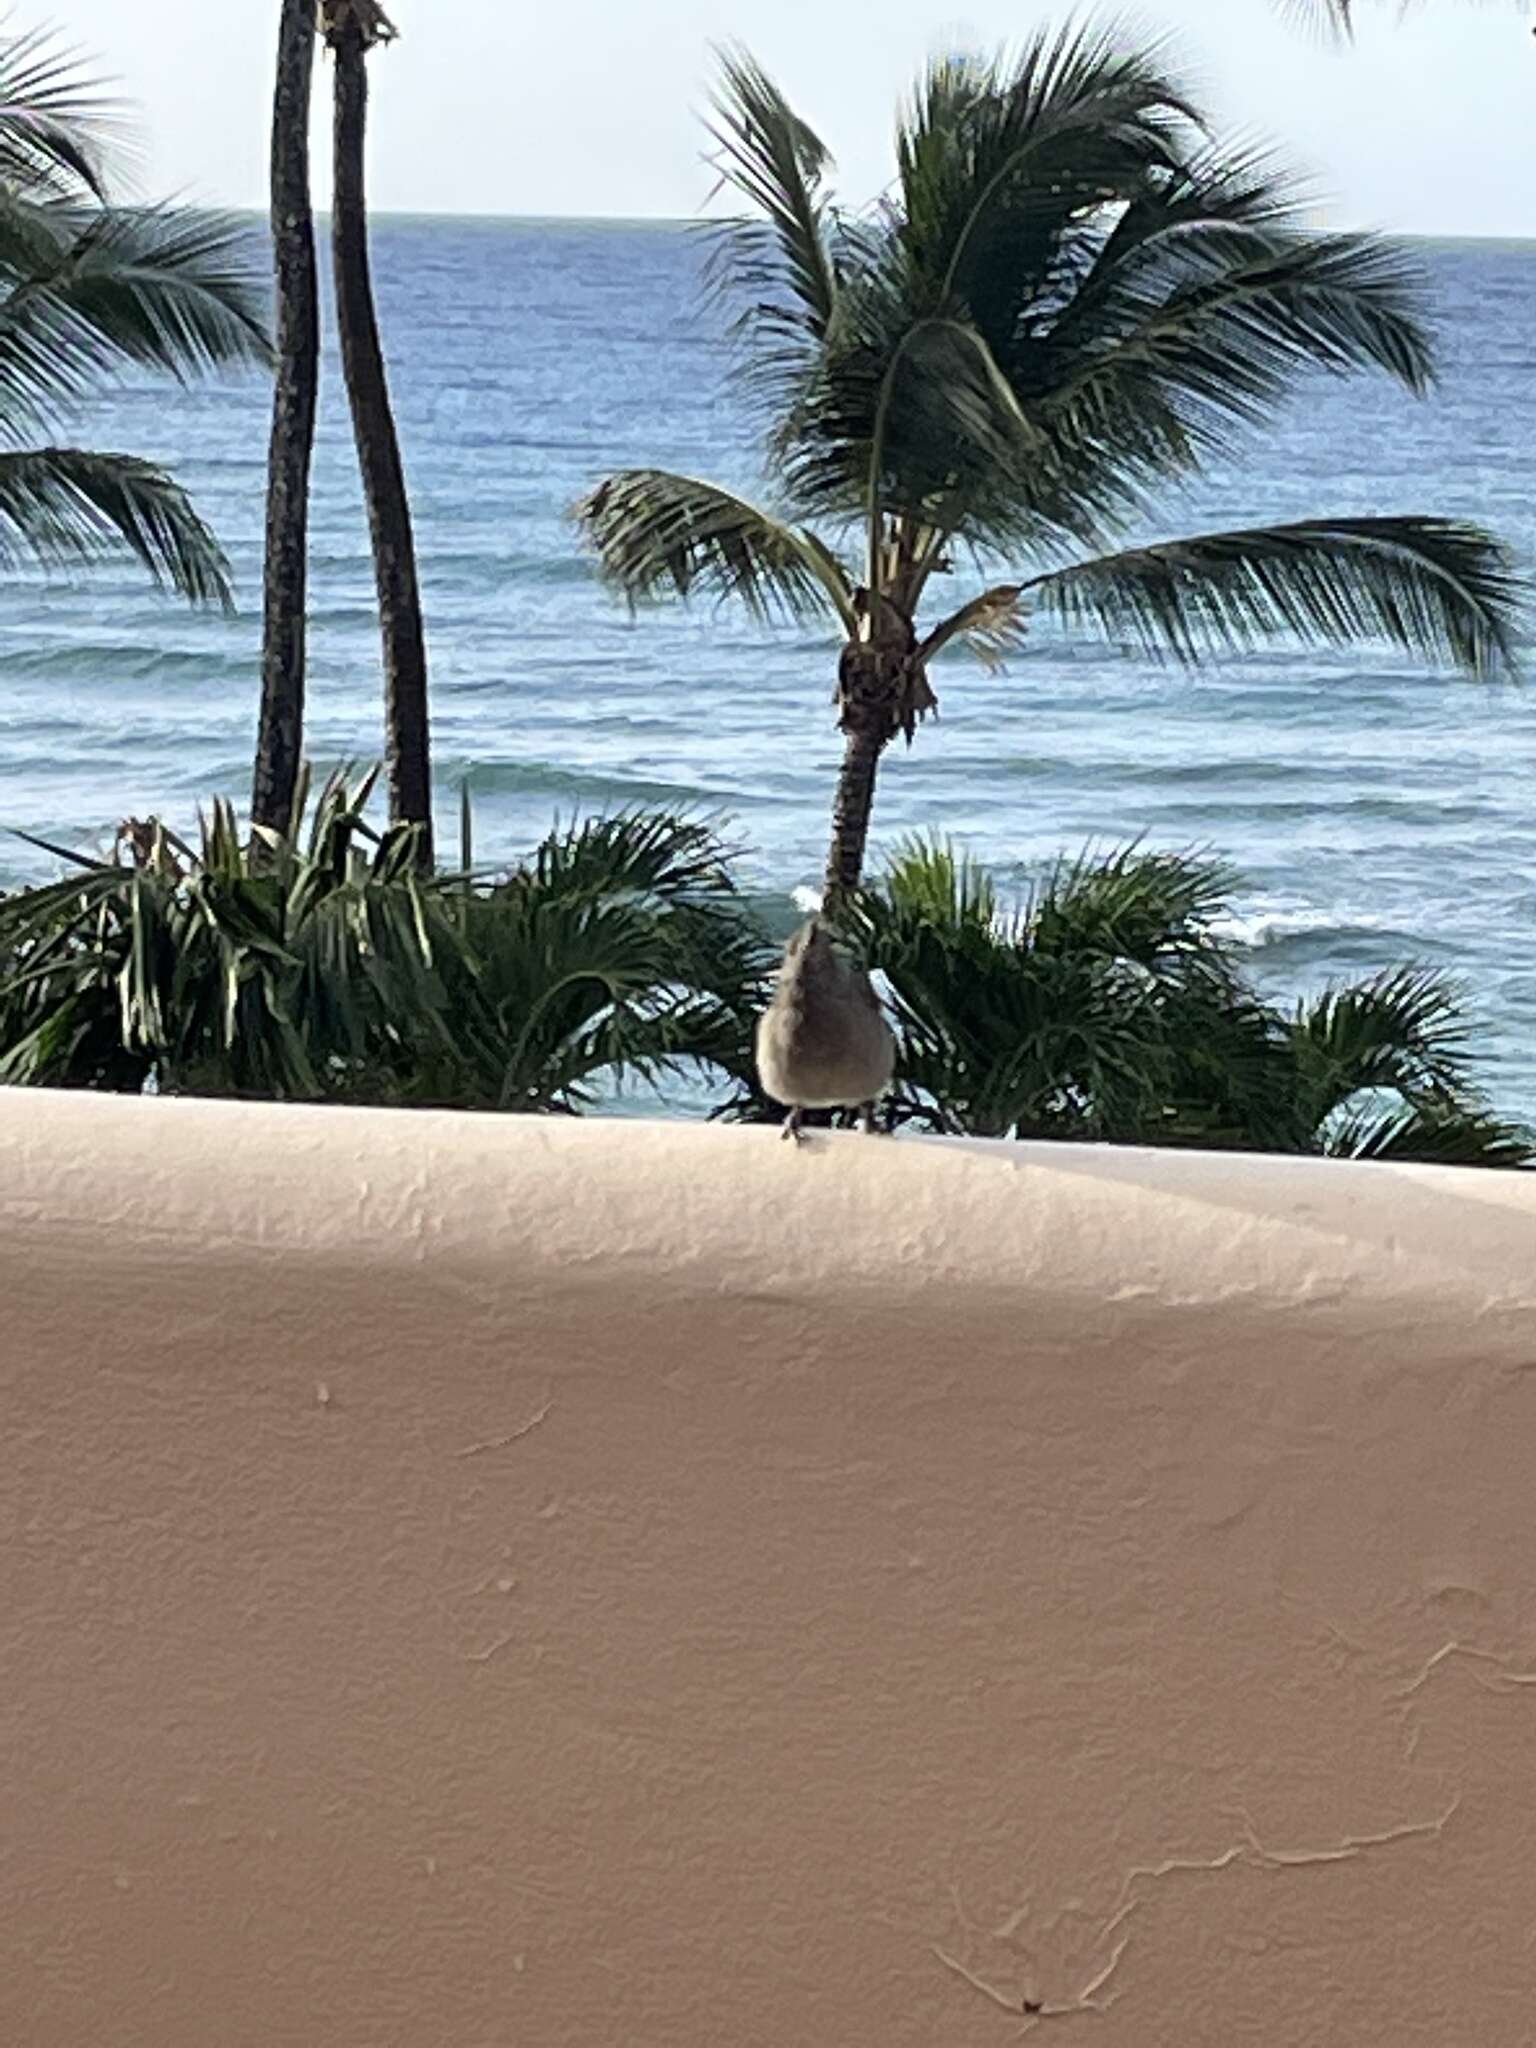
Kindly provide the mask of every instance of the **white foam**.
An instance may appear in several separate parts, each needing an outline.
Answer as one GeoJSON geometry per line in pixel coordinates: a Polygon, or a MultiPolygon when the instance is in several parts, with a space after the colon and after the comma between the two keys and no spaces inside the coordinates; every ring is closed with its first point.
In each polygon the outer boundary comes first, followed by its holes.
{"type": "Polygon", "coordinates": [[[1216,938],[1257,949],[1316,933],[1344,933],[1392,930],[1391,920],[1367,913],[1323,909],[1313,905],[1291,903],[1259,902],[1245,912],[1236,912],[1212,920],[1209,929],[1216,938]]]}

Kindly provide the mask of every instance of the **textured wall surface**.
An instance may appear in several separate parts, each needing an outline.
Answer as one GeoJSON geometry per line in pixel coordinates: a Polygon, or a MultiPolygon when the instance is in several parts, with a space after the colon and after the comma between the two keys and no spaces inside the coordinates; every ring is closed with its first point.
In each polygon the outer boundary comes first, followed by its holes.
{"type": "Polygon", "coordinates": [[[1536,1185],[1517,1177],[1124,1153],[818,1139],[798,1154],[766,1133],[0,1095],[0,2041],[27,2048],[978,2048],[1028,2037],[1168,2048],[1516,2048],[1536,2037],[1536,1185]]]}

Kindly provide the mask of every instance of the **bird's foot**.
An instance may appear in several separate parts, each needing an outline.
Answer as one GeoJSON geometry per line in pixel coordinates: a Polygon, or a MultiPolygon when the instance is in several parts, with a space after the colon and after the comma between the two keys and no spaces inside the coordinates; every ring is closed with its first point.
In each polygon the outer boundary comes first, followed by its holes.
{"type": "Polygon", "coordinates": [[[883,1131],[877,1121],[878,1104],[874,1101],[870,1101],[862,1105],[860,1127],[864,1135],[876,1135],[889,1134],[888,1129],[883,1131]]]}
{"type": "Polygon", "coordinates": [[[781,1129],[781,1138],[798,1146],[803,1142],[802,1128],[803,1110],[797,1107],[791,1109],[781,1129]]]}

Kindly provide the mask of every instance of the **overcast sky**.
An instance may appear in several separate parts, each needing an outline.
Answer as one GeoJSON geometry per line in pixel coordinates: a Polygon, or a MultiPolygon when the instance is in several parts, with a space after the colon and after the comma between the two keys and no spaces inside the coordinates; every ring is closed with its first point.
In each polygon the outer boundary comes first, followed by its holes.
{"type": "MultiPolygon", "coordinates": [[[[942,44],[997,45],[1067,11],[1035,0],[934,0],[393,0],[402,41],[376,58],[375,203],[381,210],[680,216],[696,211],[708,187],[694,115],[707,90],[709,43],[738,36],[766,62],[838,155],[840,188],[864,197],[887,181],[892,105],[923,57],[942,44]]],[[[1277,141],[1330,198],[1332,219],[1434,233],[1536,235],[1536,44],[1524,5],[1434,0],[1400,23],[1390,0],[1377,0],[1353,49],[1329,48],[1288,22],[1276,0],[1144,0],[1116,17],[1172,34],[1182,64],[1230,130],[1277,141]]],[[[39,9],[18,0],[11,22],[55,19],[103,61],[141,111],[154,189],[243,207],[264,204],[269,76],[278,0],[55,0],[39,9]]]]}

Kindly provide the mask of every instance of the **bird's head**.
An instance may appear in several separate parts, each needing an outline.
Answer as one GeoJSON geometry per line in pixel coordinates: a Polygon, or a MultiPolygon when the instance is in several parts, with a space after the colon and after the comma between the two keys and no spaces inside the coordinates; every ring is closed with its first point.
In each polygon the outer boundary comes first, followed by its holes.
{"type": "Polygon", "coordinates": [[[785,955],[786,970],[790,972],[813,972],[832,967],[840,962],[831,929],[822,917],[813,915],[798,928],[789,940],[785,955]]]}
{"type": "Polygon", "coordinates": [[[850,971],[849,962],[834,936],[833,928],[821,917],[813,916],[796,930],[786,948],[780,982],[789,987],[811,984],[828,987],[845,983],[850,971]]]}
{"type": "Polygon", "coordinates": [[[799,926],[789,939],[786,951],[786,957],[793,960],[830,947],[830,936],[819,916],[812,916],[799,926]]]}

